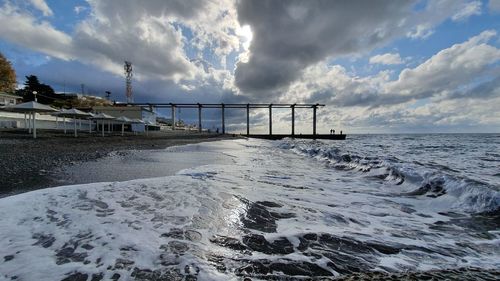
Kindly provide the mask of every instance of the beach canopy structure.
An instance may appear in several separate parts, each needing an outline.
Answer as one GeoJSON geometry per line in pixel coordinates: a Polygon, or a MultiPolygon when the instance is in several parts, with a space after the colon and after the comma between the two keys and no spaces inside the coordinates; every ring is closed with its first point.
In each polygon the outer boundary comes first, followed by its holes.
{"type": "Polygon", "coordinates": [[[30,132],[33,127],[33,138],[37,138],[36,131],[36,113],[41,113],[58,112],[59,110],[43,104],[39,103],[35,101],[28,102],[6,107],[3,110],[14,112],[29,114],[31,121],[28,127],[30,132]]]}
{"type": "Polygon", "coordinates": [[[88,117],[85,119],[88,119],[89,123],[89,133],[92,133],[93,119],[93,118],[96,114],[89,112],[88,113],[88,117]]]}
{"type": "Polygon", "coordinates": [[[116,118],[112,116],[108,115],[104,113],[98,113],[91,118],[98,121],[100,120],[102,123],[102,136],[104,136],[104,122],[107,121],[108,121],[108,128],[110,128],[110,124],[109,123],[111,120],[115,120],[116,118]]]}
{"type": "Polygon", "coordinates": [[[121,134],[123,137],[124,133],[124,125],[127,124],[131,124],[132,122],[132,120],[126,117],[122,116],[117,118],[114,120],[120,122],[122,126],[121,130],[121,134]]]}
{"type": "MultiPolygon", "coordinates": [[[[66,118],[66,117],[71,118],[73,118],[74,124],[74,136],[77,137],[77,129],[76,120],[79,119],[84,118],[88,118],[92,116],[90,113],[84,112],[77,109],[72,108],[70,109],[64,109],[59,112],[55,113],[56,116],[66,118]]],[[[65,125],[64,128],[66,128],[65,125]]]]}

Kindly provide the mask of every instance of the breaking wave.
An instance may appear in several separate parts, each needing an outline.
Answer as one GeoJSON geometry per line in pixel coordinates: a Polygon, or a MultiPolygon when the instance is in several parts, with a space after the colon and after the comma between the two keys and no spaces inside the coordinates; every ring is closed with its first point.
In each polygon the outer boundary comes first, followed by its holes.
{"type": "MultiPolygon", "coordinates": [[[[312,158],[325,163],[330,167],[338,170],[358,172],[360,176],[377,180],[381,180],[390,185],[400,186],[400,188],[392,191],[402,196],[410,196],[436,198],[443,196],[451,196],[450,209],[472,213],[489,213],[500,214],[500,196],[499,187],[494,185],[460,175],[459,171],[447,165],[420,162],[416,160],[409,162],[399,157],[388,155],[383,156],[377,155],[367,155],[343,149],[326,142],[287,139],[277,144],[279,148],[292,151],[300,155],[312,158]]],[[[429,146],[428,149],[442,149],[438,146],[429,146]]],[[[500,161],[491,159],[488,161],[500,161]]]]}

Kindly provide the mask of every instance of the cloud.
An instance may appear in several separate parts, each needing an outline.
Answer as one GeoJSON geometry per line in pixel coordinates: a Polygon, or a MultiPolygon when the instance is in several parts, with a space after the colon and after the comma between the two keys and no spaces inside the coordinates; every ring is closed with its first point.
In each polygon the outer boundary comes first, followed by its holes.
{"type": "Polygon", "coordinates": [[[452,20],[455,21],[462,21],[474,15],[480,15],[481,13],[482,7],[482,3],[479,1],[472,1],[474,2],[464,3],[464,4],[462,9],[452,16],[452,20]]]}
{"type": "Polygon", "coordinates": [[[409,38],[416,39],[425,39],[432,35],[434,32],[433,28],[432,30],[432,25],[428,23],[422,23],[424,24],[419,24],[412,30],[407,33],[407,35],[409,38]]]}
{"type": "Polygon", "coordinates": [[[489,0],[488,5],[489,10],[495,12],[500,12],[500,0],[489,0]]]}
{"type": "Polygon", "coordinates": [[[313,94],[307,98],[311,100],[319,99],[323,101],[342,106],[362,106],[375,107],[402,104],[421,99],[432,98],[447,99],[456,97],[465,98],[485,98],[498,92],[499,83],[497,77],[500,70],[495,64],[500,61],[500,49],[485,43],[497,35],[495,31],[488,30],[461,43],[440,51],[424,62],[414,68],[403,69],[396,80],[390,80],[389,72],[383,71],[373,76],[359,78],[350,76],[343,67],[337,66],[332,67],[316,66],[308,69],[303,80],[293,86],[298,88],[297,92],[306,91],[300,86],[306,84],[313,94]],[[315,82],[314,77],[318,77],[323,76],[315,82]],[[475,89],[472,93],[470,89],[475,89]]]}
{"type": "Polygon", "coordinates": [[[78,15],[88,9],[86,8],[88,7],[82,6],[75,6],[74,8],[74,12],[78,15]]]}
{"type": "Polygon", "coordinates": [[[247,24],[251,27],[254,37],[250,47],[250,55],[248,63],[239,63],[235,72],[236,84],[242,92],[248,92],[259,98],[267,98],[270,92],[278,90],[285,90],[288,85],[300,76],[303,69],[328,57],[333,56],[352,55],[369,50],[386,42],[400,33],[399,28],[404,24],[403,20],[410,14],[413,1],[397,1],[389,3],[385,1],[369,1],[361,6],[355,2],[323,1],[238,1],[238,18],[241,24],[247,24]]]}
{"type": "Polygon", "coordinates": [[[69,35],[57,30],[49,23],[45,21],[39,21],[31,15],[19,11],[13,6],[6,2],[0,9],[0,37],[15,43],[60,59],[69,60],[72,56],[71,52],[72,46],[72,39],[69,35]]]}
{"type": "Polygon", "coordinates": [[[370,58],[369,61],[370,64],[375,64],[394,65],[401,64],[404,62],[403,61],[398,53],[387,53],[380,55],[376,55],[370,58]]]}
{"type": "Polygon", "coordinates": [[[34,7],[43,13],[44,16],[53,16],[53,12],[52,11],[44,0],[29,0],[34,7]]]}
{"type": "Polygon", "coordinates": [[[489,66],[500,60],[500,49],[485,43],[496,36],[496,32],[492,30],[487,30],[463,43],[453,45],[449,48],[442,50],[420,65],[412,69],[408,68],[401,71],[398,80],[386,84],[384,91],[384,95],[379,96],[382,102],[392,102],[388,97],[393,97],[396,101],[397,99],[406,100],[424,98],[443,93],[448,91],[455,92],[461,88],[473,83],[481,77],[488,76],[490,67],[489,66]]]}
{"type": "MultiPolygon", "coordinates": [[[[231,1],[227,0],[225,4],[196,0],[171,0],[167,1],[161,0],[142,2],[127,0],[117,0],[101,1],[89,0],[88,4],[91,11],[86,18],[77,23],[72,33],[68,34],[56,29],[48,22],[38,19],[27,11],[6,1],[0,12],[0,37],[9,41],[60,59],[75,60],[97,66],[116,75],[122,75],[124,60],[132,61],[136,79],[162,79],[178,81],[194,79],[200,75],[200,68],[194,65],[186,53],[186,48],[191,48],[202,54],[209,48],[220,61],[225,61],[225,56],[240,48],[241,43],[236,32],[238,25],[235,8],[231,1]],[[188,37],[183,33],[192,33],[188,37]]],[[[40,8],[43,1],[36,1],[40,8]]],[[[81,11],[80,7],[75,7],[75,11],[81,11]]]]}
{"type": "Polygon", "coordinates": [[[437,0],[435,1],[427,1],[426,5],[423,10],[415,14],[411,17],[407,19],[409,30],[406,34],[409,38],[416,40],[422,39],[426,39],[431,36],[435,32],[434,28],[441,23],[450,18],[456,21],[465,19],[479,11],[480,14],[481,5],[478,1],[456,0],[437,0]]]}
{"type": "Polygon", "coordinates": [[[347,56],[360,56],[397,38],[407,36],[416,39],[428,38],[432,33],[435,26],[454,15],[460,18],[465,17],[471,6],[463,6],[464,1],[448,0],[424,2],[426,6],[417,9],[414,1],[367,1],[361,5],[354,1],[258,1],[242,0],[237,3],[238,19],[242,25],[249,24],[254,35],[249,51],[248,62],[239,61],[235,73],[235,83],[242,93],[256,99],[267,99],[278,96],[287,91],[289,86],[300,77],[306,68],[319,62],[347,56]]]}

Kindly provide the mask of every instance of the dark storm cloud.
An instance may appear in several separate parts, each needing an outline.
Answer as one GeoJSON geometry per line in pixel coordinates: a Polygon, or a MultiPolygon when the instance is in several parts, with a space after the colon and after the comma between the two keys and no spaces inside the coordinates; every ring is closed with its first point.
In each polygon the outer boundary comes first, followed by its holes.
{"type": "Polygon", "coordinates": [[[241,25],[250,25],[253,33],[253,39],[250,49],[250,57],[248,63],[238,63],[235,74],[235,81],[240,90],[258,97],[264,97],[270,92],[285,87],[298,78],[304,68],[326,58],[359,53],[376,47],[397,35],[401,35],[405,17],[411,13],[413,1],[385,1],[381,0],[369,1],[275,1],[268,0],[256,1],[242,0],[237,3],[238,18],[241,25]]]}

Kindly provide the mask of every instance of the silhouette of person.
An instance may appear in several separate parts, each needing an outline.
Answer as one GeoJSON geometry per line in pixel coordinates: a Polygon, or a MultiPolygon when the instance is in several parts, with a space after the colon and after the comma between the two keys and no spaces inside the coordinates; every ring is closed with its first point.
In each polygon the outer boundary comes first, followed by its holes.
{"type": "Polygon", "coordinates": [[[332,130],[333,134],[335,134],[335,130],[334,129],[332,130]]]}
{"type": "Polygon", "coordinates": [[[340,135],[342,135],[342,129],[340,132],[340,135]]]}

